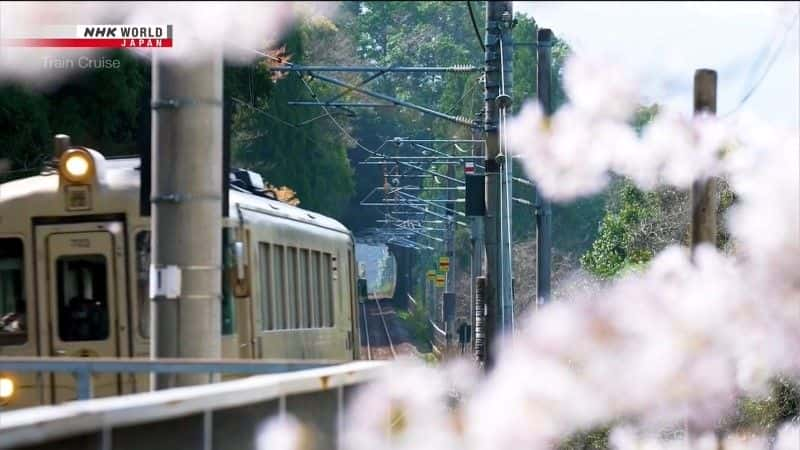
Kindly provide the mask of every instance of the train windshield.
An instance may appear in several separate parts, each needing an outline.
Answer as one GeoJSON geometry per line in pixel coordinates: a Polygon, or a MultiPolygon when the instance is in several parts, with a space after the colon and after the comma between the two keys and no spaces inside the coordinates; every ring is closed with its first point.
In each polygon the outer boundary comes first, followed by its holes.
{"type": "Polygon", "coordinates": [[[15,238],[0,238],[0,345],[21,345],[27,341],[26,317],[26,301],[24,296],[23,277],[23,245],[21,239],[15,238]]]}

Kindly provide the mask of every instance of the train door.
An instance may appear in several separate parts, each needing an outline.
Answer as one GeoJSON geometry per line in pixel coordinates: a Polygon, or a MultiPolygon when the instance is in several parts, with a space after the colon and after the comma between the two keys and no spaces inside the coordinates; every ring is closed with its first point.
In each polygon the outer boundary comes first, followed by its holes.
{"type": "MultiPolygon", "coordinates": [[[[43,355],[70,357],[129,357],[125,284],[124,240],[119,222],[70,225],[50,225],[36,227],[37,253],[42,264],[37,265],[37,286],[43,303],[47,305],[44,321],[48,332],[42,350],[43,355]]],[[[54,374],[51,379],[54,403],[76,399],[76,386],[72,374],[54,374]]],[[[93,378],[93,397],[119,395],[121,377],[116,374],[95,374],[93,378]]]]}

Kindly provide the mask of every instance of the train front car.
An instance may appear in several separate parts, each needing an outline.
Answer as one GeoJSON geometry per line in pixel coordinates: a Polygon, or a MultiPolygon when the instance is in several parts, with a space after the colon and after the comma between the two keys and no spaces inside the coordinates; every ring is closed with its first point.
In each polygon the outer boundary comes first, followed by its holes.
{"type": "MultiPolygon", "coordinates": [[[[140,216],[140,162],[138,158],[106,159],[101,153],[87,148],[67,146],[55,156],[57,163],[39,175],[0,184],[0,356],[51,357],[149,357],[150,349],[149,257],[150,253],[149,217],[140,216]]],[[[221,301],[224,358],[302,358],[350,360],[357,354],[357,325],[352,318],[355,307],[355,281],[352,237],[347,229],[335,220],[250,193],[230,191],[230,212],[222,231],[227,248],[223,276],[224,295],[221,301]]],[[[5,409],[74,400],[77,396],[75,381],[70,374],[46,374],[0,373],[0,387],[14,392],[1,407],[5,409]]],[[[100,397],[150,390],[147,375],[98,374],[93,377],[93,396],[100,397]]]]}

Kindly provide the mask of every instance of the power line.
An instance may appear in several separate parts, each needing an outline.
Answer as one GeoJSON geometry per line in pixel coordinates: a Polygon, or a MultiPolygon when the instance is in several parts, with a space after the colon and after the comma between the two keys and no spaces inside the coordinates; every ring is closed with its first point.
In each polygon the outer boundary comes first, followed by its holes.
{"type": "MultiPolygon", "coordinates": [[[[273,114],[272,114],[265,110],[257,107],[237,98],[232,98],[231,100],[239,104],[247,107],[254,111],[259,113],[263,115],[284,125],[294,129],[298,129],[299,127],[292,123],[282,119],[273,114]]],[[[328,144],[324,144],[311,137],[310,137],[308,133],[301,133],[301,136],[307,141],[323,148],[328,144]]]]}
{"type": "Polygon", "coordinates": [[[483,52],[486,51],[484,43],[478,28],[473,9],[472,8],[471,1],[467,0],[467,4],[469,11],[471,21],[479,44],[483,52]]]}
{"type": "Polygon", "coordinates": [[[307,81],[303,77],[302,75],[298,74],[299,77],[309,92],[313,100],[316,101],[330,119],[341,132],[354,144],[361,149],[373,155],[377,155],[377,152],[371,150],[362,144],[349,133],[330,113],[328,109],[320,100],[307,81]]]}
{"type": "Polygon", "coordinates": [[[797,13],[790,25],[785,30],[784,35],[780,44],[776,51],[773,54],[760,78],[757,80],[736,106],[730,111],[720,117],[726,117],[738,111],[752,96],[767,76],[780,55],[788,39],[789,33],[794,27],[800,17],[800,13],[797,13]]]}
{"type": "Polygon", "coordinates": [[[279,117],[253,105],[238,98],[232,98],[232,102],[233,101],[237,103],[248,107],[260,113],[265,116],[281,123],[292,128],[298,128],[297,125],[282,119],[279,117]]]}
{"type": "Polygon", "coordinates": [[[465,92],[455,103],[446,113],[447,114],[452,114],[462,103],[465,98],[473,93],[476,89],[479,84],[479,83],[476,82],[473,86],[466,91],[465,92]]]}

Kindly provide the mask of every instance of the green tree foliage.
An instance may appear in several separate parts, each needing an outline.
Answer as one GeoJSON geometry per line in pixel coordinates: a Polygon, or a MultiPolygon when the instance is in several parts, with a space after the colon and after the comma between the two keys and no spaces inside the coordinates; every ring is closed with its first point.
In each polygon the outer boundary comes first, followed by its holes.
{"type": "MultiPolygon", "coordinates": [[[[600,223],[597,236],[581,258],[582,267],[602,278],[611,278],[626,270],[635,270],[643,266],[658,252],[669,244],[685,242],[688,229],[688,196],[686,192],[667,187],[660,187],[654,191],[646,192],[639,189],[629,180],[624,178],[617,178],[604,196],[606,204],[604,215],[600,223]]],[[[639,135],[659,112],[659,106],[654,104],[649,106],[641,106],[634,115],[630,123],[639,135]]]]}
{"type": "MultiPolygon", "coordinates": [[[[344,2],[332,28],[317,28],[307,43],[309,62],[329,64],[439,66],[466,64],[483,67],[484,55],[473,28],[466,2],[344,2]]],[[[472,119],[479,118],[483,107],[483,86],[479,74],[428,73],[422,74],[389,73],[369,82],[367,88],[443,112],[472,119]]],[[[396,136],[427,139],[473,138],[470,128],[404,108],[353,109],[357,115],[349,120],[351,134],[367,148],[407,155],[418,153],[407,147],[384,146],[384,141],[396,136]]],[[[558,254],[578,255],[586,251],[594,239],[604,210],[605,196],[599,196],[553,207],[554,244],[558,254]]],[[[382,218],[383,212],[377,208],[360,206],[359,202],[385,181],[382,167],[357,165],[369,155],[359,148],[351,147],[349,156],[356,173],[355,190],[344,216],[345,224],[358,233],[364,228],[377,226],[375,220],[382,218]]],[[[517,111],[528,100],[536,100],[536,46],[516,46],[514,55],[513,112],[517,111]]],[[[553,50],[554,102],[557,108],[567,100],[562,86],[563,64],[571,49],[564,41],[557,38],[553,50]]],[[[536,226],[532,207],[515,203],[513,207],[513,233],[515,242],[532,238],[536,226]]],[[[532,17],[517,13],[513,33],[515,42],[531,43],[537,40],[538,26],[532,17]]],[[[441,244],[421,238],[424,244],[438,247],[431,255],[423,254],[414,279],[420,280],[442,252],[441,244]]],[[[458,226],[456,250],[461,267],[468,267],[469,241],[466,229],[458,226]]],[[[440,187],[448,185],[443,179],[402,179],[403,184],[440,187]]],[[[483,40],[485,12],[483,4],[473,1],[476,23],[483,40]]],[[[536,196],[532,188],[515,182],[514,196],[532,201],[536,196]]],[[[353,84],[366,79],[368,74],[332,74],[353,84]]],[[[468,146],[454,147],[438,146],[439,150],[460,154],[471,151],[468,146]]],[[[349,101],[377,101],[361,94],[351,93],[342,99],[349,101]]],[[[444,198],[441,191],[422,192],[422,198],[444,198]]],[[[520,166],[515,163],[514,176],[528,178],[520,166]]],[[[520,268],[521,277],[533,268],[520,268]]],[[[315,89],[323,87],[323,83],[311,82],[315,89]]],[[[464,176],[458,167],[455,174],[458,179],[464,176]]],[[[444,174],[447,167],[434,167],[444,174]]],[[[341,134],[339,130],[329,127],[332,133],[341,134]]],[[[379,191],[372,199],[381,200],[379,191]]]]}
{"type": "MultiPolygon", "coordinates": [[[[353,176],[346,155],[346,149],[341,135],[332,131],[327,118],[313,119],[321,114],[320,110],[290,106],[286,102],[297,100],[311,100],[311,93],[299,75],[289,74],[269,87],[271,76],[266,66],[269,59],[244,68],[230,70],[228,74],[235,111],[233,119],[232,152],[234,163],[260,172],[268,182],[274,185],[288,186],[295,191],[302,207],[340,218],[342,209],[353,192],[353,176]]],[[[286,51],[295,62],[303,62],[304,44],[312,31],[305,28],[293,31],[284,41],[286,51]]],[[[316,96],[326,91],[313,87],[316,96]]]]}
{"type": "MultiPolygon", "coordinates": [[[[333,62],[343,64],[434,66],[446,66],[460,64],[482,65],[483,55],[474,34],[465,2],[345,2],[335,23],[350,41],[343,52],[334,50],[333,62]]],[[[482,100],[478,74],[428,73],[417,74],[391,73],[369,82],[369,89],[440,111],[471,118],[480,110],[482,100]]],[[[470,138],[471,134],[468,128],[405,108],[356,109],[358,116],[351,121],[354,136],[369,149],[376,149],[395,136],[411,138],[470,138]]],[[[383,184],[382,168],[375,166],[357,166],[356,193],[348,207],[346,223],[356,231],[366,226],[373,226],[380,215],[376,209],[360,207],[359,203],[373,188],[383,184]]],[[[369,156],[364,150],[354,149],[349,156],[354,164],[369,156]]],[[[368,75],[335,75],[350,82],[357,82],[368,75]]],[[[348,95],[349,101],[377,101],[359,94],[348,95]]],[[[419,184],[421,180],[405,179],[404,184],[419,184]]],[[[391,150],[410,154],[408,148],[392,148],[391,150]]],[[[328,52],[321,52],[314,60],[323,58],[328,52]]],[[[444,151],[455,151],[452,147],[448,148],[438,147],[444,151]]]]}
{"type": "Polygon", "coordinates": [[[150,78],[147,63],[123,51],[115,51],[105,56],[121,61],[118,69],[98,69],[81,71],[46,92],[38,92],[11,84],[0,86],[0,138],[4,144],[3,156],[9,159],[12,178],[16,176],[26,176],[37,171],[52,155],[52,134],[65,133],[71,135],[73,143],[94,148],[108,155],[138,154],[138,144],[144,136],[149,138],[150,129],[147,121],[150,78]]]}
{"type": "Polygon", "coordinates": [[[638,189],[629,181],[622,179],[618,182],[611,195],[612,202],[599,227],[599,233],[591,248],[581,259],[584,268],[598,276],[604,278],[613,277],[625,267],[634,268],[650,260],[654,254],[654,250],[637,239],[637,231],[647,219],[654,217],[658,213],[659,203],[657,194],[643,192],[638,189]]]}
{"type": "MultiPolygon", "coordinates": [[[[105,55],[120,60],[120,68],[81,71],[46,92],[37,92],[14,85],[0,86],[0,137],[6,145],[2,156],[8,159],[11,171],[4,179],[35,174],[52,155],[52,134],[69,133],[74,144],[94,148],[108,156],[137,154],[150,146],[150,68],[148,62],[121,51],[105,55]]],[[[273,83],[272,75],[261,61],[247,66],[225,66],[225,93],[254,107],[264,109],[278,121],[246,106],[234,106],[233,123],[233,165],[249,167],[261,172],[269,183],[279,186],[288,186],[296,192],[304,207],[339,218],[353,190],[353,175],[348,162],[344,142],[340,135],[318,121],[302,126],[286,126],[310,120],[319,111],[303,110],[285,105],[288,100],[311,99],[304,85],[295,75],[273,83]]],[[[314,23],[300,28],[286,38],[287,51],[302,61],[304,44],[321,24],[314,23]]]]}
{"type": "Polygon", "coordinates": [[[45,156],[43,150],[51,148],[50,139],[50,126],[47,115],[47,103],[43,96],[37,94],[15,86],[0,87],[0,139],[4,145],[3,157],[8,159],[8,165],[12,175],[18,174],[23,175],[38,168],[44,162],[45,156]]]}

